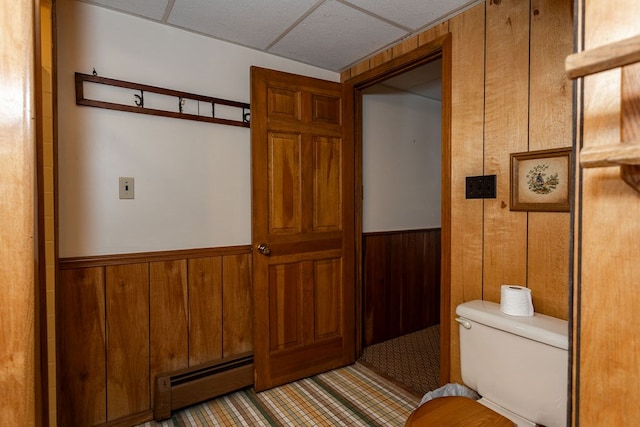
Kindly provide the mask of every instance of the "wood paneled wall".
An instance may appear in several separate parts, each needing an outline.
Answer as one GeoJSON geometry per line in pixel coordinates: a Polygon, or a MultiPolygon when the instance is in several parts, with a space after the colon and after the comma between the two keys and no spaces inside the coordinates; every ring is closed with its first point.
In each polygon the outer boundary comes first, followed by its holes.
{"type": "MultiPolygon", "coordinates": [[[[581,168],[578,180],[576,255],[580,262],[576,264],[574,295],[576,306],[574,328],[576,350],[573,355],[574,381],[572,389],[574,401],[572,425],[591,426],[625,426],[640,425],[640,407],[634,397],[640,381],[640,331],[637,326],[640,296],[638,292],[639,274],[637,255],[640,250],[640,194],[622,180],[620,167],[581,168]]],[[[582,81],[582,115],[578,117],[577,126],[582,149],[596,149],[610,144],[638,142],[640,134],[640,63],[586,76],[582,81]]],[[[640,35],[640,3],[636,0],[614,0],[606,3],[580,0],[578,39],[583,42],[578,50],[589,50],[640,35]]]]}
{"type": "MultiPolygon", "coordinates": [[[[564,319],[568,318],[568,304],[570,244],[570,213],[510,211],[510,153],[572,146],[572,84],[564,74],[564,58],[573,51],[573,1],[569,0],[492,0],[474,7],[423,33],[427,35],[439,31],[449,32],[452,38],[451,93],[451,128],[442,130],[451,134],[451,238],[450,327],[451,381],[460,381],[457,325],[454,321],[456,305],[476,298],[499,302],[501,285],[507,283],[531,287],[535,311],[564,319]],[[497,174],[497,199],[465,200],[465,176],[497,174]]],[[[409,52],[421,44],[419,35],[344,71],[343,80],[374,70],[376,66],[392,61],[399,51],[409,52]]]]}
{"type": "Polygon", "coordinates": [[[369,233],[363,235],[364,329],[365,345],[370,345],[438,324],[440,320],[440,229],[369,233]]]}
{"type": "Polygon", "coordinates": [[[137,254],[61,260],[57,296],[58,336],[58,426],[96,425],[119,420],[140,421],[151,418],[155,375],[210,362],[252,350],[251,247],[226,248],[137,254]]]}

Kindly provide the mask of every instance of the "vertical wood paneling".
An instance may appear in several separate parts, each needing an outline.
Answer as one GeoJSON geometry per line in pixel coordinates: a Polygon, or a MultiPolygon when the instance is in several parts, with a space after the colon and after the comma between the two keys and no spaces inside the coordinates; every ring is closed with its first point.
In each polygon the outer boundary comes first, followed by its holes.
{"type": "MultiPolygon", "coordinates": [[[[42,102],[34,78],[34,56],[36,41],[34,25],[40,21],[33,18],[40,13],[35,9],[41,3],[25,0],[3,2],[0,17],[0,73],[2,80],[0,95],[0,246],[0,281],[2,292],[0,315],[0,388],[2,392],[0,411],[3,425],[37,425],[43,418],[37,411],[41,406],[39,345],[34,344],[40,340],[39,329],[33,327],[39,320],[40,307],[44,307],[45,301],[39,301],[35,292],[38,279],[35,273],[37,266],[35,242],[44,236],[34,236],[38,221],[34,214],[36,207],[35,200],[38,189],[36,183],[35,139],[38,127],[35,118],[42,102]]],[[[41,382],[46,386],[46,380],[41,382]]]]}
{"type": "Polygon", "coordinates": [[[105,327],[105,292],[104,271],[102,267],[61,270],[58,291],[58,305],[61,309],[57,310],[58,340],[58,358],[59,390],[57,394],[59,419],[57,423],[61,426],[88,426],[107,422],[106,394],[107,388],[106,380],[105,327]]]}
{"type": "Polygon", "coordinates": [[[149,263],[150,293],[150,356],[151,378],[155,378],[157,374],[176,370],[188,367],[188,305],[186,260],[153,262],[149,263]]]}
{"type": "Polygon", "coordinates": [[[482,298],[483,240],[483,201],[479,199],[465,199],[465,177],[484,175],[483,157],[484,143],[484,90],[484,51],[485,11],[484,4],[473,8],[451,19],[449,26],[452,35],[451,98],[451,239],[450,328],[452,332],[450,336],[451,380],[460,382],[458,325],[454,320],[455,307],[463,302],[482,298]]]}
{"type": "Polygon", "coordinates": [[[188,260],[189,308],[189,366],[193,366],[222,358],[222,257],[209,257],[205,258],[197,258],[188,260]]]}
{"type": "Polygon", "coordinates": [[[111,421],[128,415],[150,409],[150,396],[151,380],[149,372],[149,271],[147,263],[105,267],[106,283],[107,356],[107,420],[111,421]]]}
{"type": "Polygon", "coordinates": [[[440,323],[440,244],[441,234],[439,229],[428,230],[384,233],[376,233],[364,236],[363,242],[364,290],[364,331],[365,345],[369,345],[422,329],[440,323]]]}
{"type": "Polygon", "coordinates": [[[527,214],[523,212],[513,212],[509,210],[510,190],[509,182],[510,170],[510,153],[527,151],[528,147],[529,69],[529,8],[520,0],[504,0],[500,2],[486,2],[486,65],[485,88],[485,174],[497,174],[497,199],[484,199],[484,264],[483,299],[496,302],[500,302],[500,287],[504,284],[514,284],[526,286],[527,272],[527,214]]]}
{"type": "Polygon", "coordinates": [[[195,249],[182,257],[172,253],[109,257],[64,262],[60,270],[61,283],[58,295],[58,371],[58,425],[91,425],[128,419],[136,414],[141,421],[151,409],[154,380],[156,374],[205,363],[251,350],[251,255],[247,250],[231,249],[227,256],[224,250],[216,251],[221,255],[209,255],[211,250],[205,250],[205,256],[195,249]],[[223,349],[223,273],[226,281],[226,309],[227,329],[223,349]]]}
{"type": "Polygon", "coordinates": [[[389,313],[390,309],[389,298],[390,289],[387,285],[389,274],[388,243],[385,235],[374,235],[363,238],[363,289],[363,307],[364,318],[363,325],[365,346],[382,341],[381,337],[391,336],[390,330],[389,313]]]}
{"type": "Polygon", "coordinates": [[[223,356],[227,356],[251,351],[253,347],[253,314],[251,268],[251,258],[249,254],[242,255],[224,256],[223,262],[223,356]]]}
{"type": "Polygon", "coordinates": [[[421,46],[430,42],[442,36],[446,35],[449,31],[449,20],[439,24],[434,27],[427,30],[423,32],[418,35],[418,45],[421,46]]]}
{"type": "MultiPolygon", "coordinates": [[[[572,83],[566,76],[564,69],[564,60],[573,50],[573,0],[532,0],[531,6],[529,147],[529,151],[566,147],[572,145],[572,83]]],[[[528,253],[527,283],[532,292],[535,311],[567,320],[568,310],[570,235],[570,213],[530,212],[528,216],[528,253]]]]}
{"type": "MultiPolygon", "coordinates": [[[[587,426],[612,425],[637,425],[640,418],[640,407],[632,397],[640,380],[640,334],[636,325],[640,300],[637,290],[638,274],[637,254],[640,250],[640,202],[637,193],[621,180],[619,167],[583,169],[580,194],[581,242],[578,255],[581,259],[579,273],[576,278],[580,307],[578,328],[578,358],[573,361],[578,365],[578,402],[575,410],[579,418],[576,424],[587,426]],[[629,396],[629,398],[607,399],[606,396],[629,396]]],[[[621,141],[621,129],[631,124],[621,113],[621,90],[630,90],[627,100],[637,104],[640,96],[639,76],[623,81],[621,68],[608,71],[584,78],[583,146],[588,148],[621,141]]],[[[581,2],[584,6],[584,30],[585,50],[639,35],[640,2],[632,0],[615,0],[608,2],[581,2]]]]}

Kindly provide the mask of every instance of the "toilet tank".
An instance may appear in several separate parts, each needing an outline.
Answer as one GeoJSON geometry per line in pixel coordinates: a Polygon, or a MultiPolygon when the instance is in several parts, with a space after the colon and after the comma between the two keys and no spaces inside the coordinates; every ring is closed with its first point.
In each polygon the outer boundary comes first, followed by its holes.
{"type": "Polygon", "coordinates": [[[567,425],[568,357],[568,322],[538,313],[531,317],[521,317],[506,315],[500,311],[500,305],[492,302],[477,300],[458,305],[456,312],[460,326],[460,350],[462,379],[465,385],[475,390],[484,398],[532,422],[550,427],[567,425]]]}

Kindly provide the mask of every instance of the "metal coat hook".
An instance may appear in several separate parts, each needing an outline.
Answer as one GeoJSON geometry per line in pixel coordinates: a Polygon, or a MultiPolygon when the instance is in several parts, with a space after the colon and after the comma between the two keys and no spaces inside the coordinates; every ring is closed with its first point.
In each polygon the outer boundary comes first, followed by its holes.
{"type": "Polygon", "coordinates": [[[180,97],[179,98],[179,112],[182,113],[183,113],[183,108],[185,104],[185,102],[184,98],[180,97]]]}
{"type": "Polygon", "coordinates": [[[92,74],[94,75],[92,76],[96,76],[98,75],[94,66],[93,70],[92,74]]]}
{"type": "Polygon", "coordinates": [[[248,112],[246,108],[245,108],[243,108],[243,114],[242,118],[244,123],[250,123],[250,116],[251,114],[249,110],[248,112]]]}
{"type": "Polygon", "coordinates": [[[134,102],[136,106],[140,107],[144,107],[144,93],[141,89],[140,91],[140,95],[136,94],[134,94],[134,96],[136,99],[134,102]]]}

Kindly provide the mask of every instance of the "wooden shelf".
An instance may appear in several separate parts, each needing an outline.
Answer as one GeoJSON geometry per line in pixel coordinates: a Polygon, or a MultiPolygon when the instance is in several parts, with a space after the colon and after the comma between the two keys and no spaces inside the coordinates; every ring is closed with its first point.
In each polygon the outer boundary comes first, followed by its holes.
{"type": "Polygon", "coordinates": [[[582,148],[580,155],[580,163],[583,168],[590,168],[605,167],[627,165],[640,165],[640,142],[634,142],[632,143],[624,143],[582,148]]]}
{"type": "Polygon", "coordinates": [[[568,77],[572,79],[582,77],[615,68],[631,64],[636,62],[640,62],[640,35],[630,38],[592,49],[570,55],[566,58],[565,67],[568,77]]]}
{"type": "Polygon", "coordinates": [[[565,69],[569,78],[577,78],[620,67],[626,67],[622,73],[621,98],[621,130],[622,140],[626,134],[635,139],[615,144],[582,148],[580,152],[580,165],[584,168],[591,168],[620,166],[620,175],[623,181],[640,193],[640,142],[633,137],[639,119],[636,97],[640,90],[640,77],[638,67],[632,65],[640,62],[640,36],[635,36],[630,38],[592,49],[570,55],[566,58],[565,69]]]}

